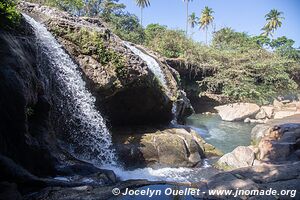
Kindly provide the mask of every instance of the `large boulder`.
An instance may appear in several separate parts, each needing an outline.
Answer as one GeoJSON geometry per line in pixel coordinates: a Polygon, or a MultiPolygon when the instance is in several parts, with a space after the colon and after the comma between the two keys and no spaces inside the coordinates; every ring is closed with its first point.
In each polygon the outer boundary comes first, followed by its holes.
{"type": "Polygon", "coordinates": [[[214,156],[219,156],[222,154],[216,148],[206,142],[194,131],[188,128],[186,129],[181,128],[153,129],[144,130],[144,128],[139,130],[115,130],[114,133],[113,141],[116,146],[116,149],[120,159],[127,167],[143,167],[147,166],[156,167],[192,167],[200,163],[203,158],[214,156]]]}
{"type": "Polygon", "coordinates": [[[215,108],[218,112],[218,113],[224,121],[241,121],[249,117],[253,116],[259,112],[260,108],[258,105],[251,103],[236,103],[232,104],[229,104],[215,107],[215,108]]]}
{"type": "MultiPolygon", "coordinates": [[[[174,117],[174,113],[172,109],[177,102],[177,109],[188,111],[189,103],[187,99],[179,96],[179,88],[170,68],[166,63],[160,62],[159,55],[153,53],[142,47],[130,44],[135,48],[154,59],[159,65],[164,76],[166,84],[162,83],[159,78],[155,76],[146,62],[107,28],[104,22],[97,18],[79,18],[53,8],[25,2],[21,2],[18,7],[24,12],[44,23],[50,32],[54,34],[65,49],[74,59],[79,65],[88,84],[89,89],[93,92],[96,97],[98,108],[107,116],[109,123],[113,126],[144,125],[157,124],[168,124],[174,117]]],[[[190,112],[178,112],[180,118],[184,118],[192,113],[190,112]]]]}
{"type": "Polygon", "coordinates": [[[219,159],[217,163],[221,168],[230,168],[230,169],[234,168],[238,168],[252,166],[255,158],[255,154],[253,150],[253,148],[243,146],[239,146],[231,152],[226,154],[219,159]]]}

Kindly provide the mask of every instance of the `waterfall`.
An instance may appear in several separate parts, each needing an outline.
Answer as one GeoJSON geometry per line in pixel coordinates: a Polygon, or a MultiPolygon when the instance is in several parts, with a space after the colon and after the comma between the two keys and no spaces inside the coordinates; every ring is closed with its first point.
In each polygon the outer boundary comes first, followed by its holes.
{"type": "MultiPolygon", "coordinates": [[[[150,70],[158,79],[161,84],[167,89],[167,82],[164,74],[158,62],[152,57],[148,55],[134,46],[132,45],[128,42],[124,42],[124,45],[129,48],[132,52],[138,56],[144,61],[145,61],[147,65],[150,70]]],[[[173,125],[177,124],[177,113],[176,115],[177,109],[176,102],[174,102],[172,108],[172,112],[173,118],[171,122],[173,125]]]]}
{"type": "Polygon", "coordinates": [[[97,164],[104,165],[115,164],[115,154],[112,148],[111,136],[106,126],[103,118],[97,110],[95,106],[95,99],[87,89],[79,68],[52,35],[44,26],[25,14],[23,14],[27,22],[33,27],[36,36],[39,55],[41,60],[45,60],[46,57],[50,63],[46,65],[40,64],[40,68],[43,68],[47,71],[46,78],[55,80],[56,88],[58,90],[59,96],[55,102],[60,113],[67,115],[68,120],[62,124],[68,128],[67,135],[65,137],[67,141],[62,142],[69,144],[68,150],[70,150],[73,155],[80,159],[97,164]]]}
{"type": "Polygon", "coordinates": [[[124,42],[125,46],[127,46],[132,52],[138,56],[144,61],[145,61],[147,65],[150,70],[158,79],[161,84],[165,87],[167,86],[166,80],[162,70],[160,67],[159,63],[152,57],[146,54],[134,46],[132,45],[128,42],[124,42]]]}

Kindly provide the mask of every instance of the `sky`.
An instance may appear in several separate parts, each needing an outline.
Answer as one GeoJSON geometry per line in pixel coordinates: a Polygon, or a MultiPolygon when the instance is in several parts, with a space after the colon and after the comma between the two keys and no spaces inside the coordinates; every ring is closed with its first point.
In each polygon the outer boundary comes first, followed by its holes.
{"type": "MultiPolygon", "coordinates": [[[[248,33],[250,35],[259,35],[261,32],[261,28],[265,25],[265,20],[264,16],[272,9],[276,9],[284,13],[285,20],[283,20],[282,26],[274,33],[274,38],[278,37],[285,36],[295,41],[295,47],[300,47],[300,0],[193,0],[189,5],[189,13],[195,12],[198,17],[205,6],[211,7],[214,11],[214,25],[217,30],[224,27],[231,27],[236,31],[248,33]]],[[[186,23],[186,8],[183,0],[150,0],[151,6],[144,9],[143,16],[143,25],[146,26],[151,23],[157,23],[168,26],[169,28],[176,29],[185,29],[186,23]]],[[[119,3],[125,3],[127,11],[140,17],[140,8],[137,7],[134,0],[119,0],[119,3]]],[[[189,26],[189,35],[195,40],[205,42],[205,32],[199,28],[191,29],[189,26]]],[[[211,33],[214,28],[210,27],[209,34],[209,41],[211,38],[211,33]]]]}

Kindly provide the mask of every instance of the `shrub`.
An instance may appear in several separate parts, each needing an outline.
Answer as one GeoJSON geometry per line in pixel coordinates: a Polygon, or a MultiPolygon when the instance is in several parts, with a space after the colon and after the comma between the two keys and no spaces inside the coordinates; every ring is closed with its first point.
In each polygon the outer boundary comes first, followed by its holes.
{"type": "Polygon", "coordinates": [[[16,10],[16,6],[13,0],[0,0],[0,27],[5,29],[9,28],[14,27],[19,24],[21,16],[19,12],[16,10]]]}

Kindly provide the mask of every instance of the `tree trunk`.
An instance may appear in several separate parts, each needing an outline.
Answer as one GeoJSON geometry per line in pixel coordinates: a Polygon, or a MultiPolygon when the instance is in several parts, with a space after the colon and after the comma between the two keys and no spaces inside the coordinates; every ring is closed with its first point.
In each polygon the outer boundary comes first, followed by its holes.
{"type": "Polygon", "coordinates": [[[186,3],[186,37],[188,34],[188,21],[189,7],[189,1],[187,0],[186,3]]]}
{"type": "Polygon", "coordinates": [[[206,46],[208,43],[207,38],[208,28],[206,26],[206,46]]]}
{"type": "Polygon", "coordinates": [[[140,21],[142,27],[143,25],[143,8],[141,8],[141,18],[140,21]]]}

